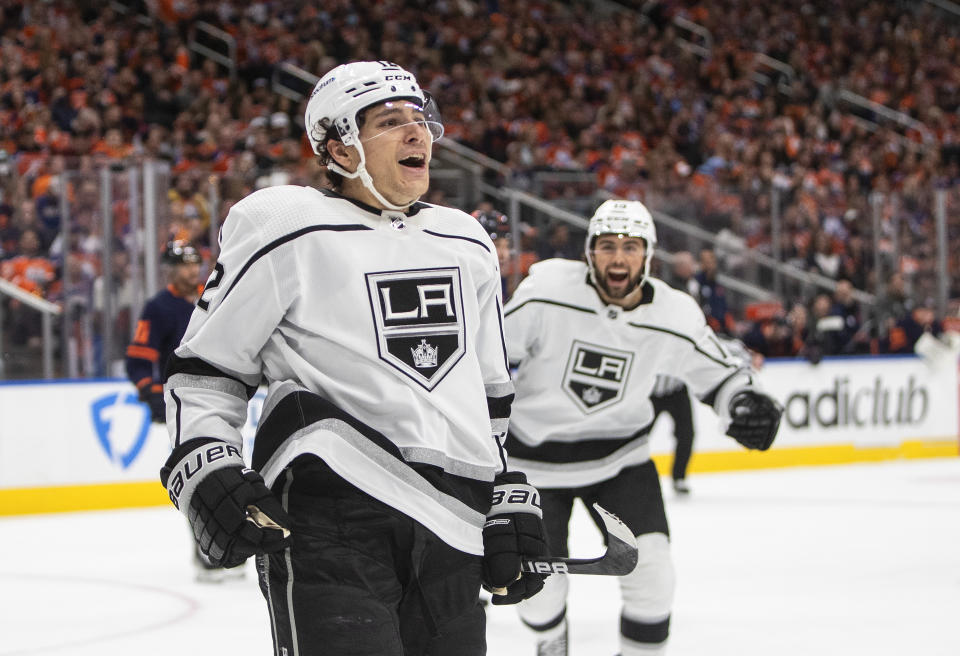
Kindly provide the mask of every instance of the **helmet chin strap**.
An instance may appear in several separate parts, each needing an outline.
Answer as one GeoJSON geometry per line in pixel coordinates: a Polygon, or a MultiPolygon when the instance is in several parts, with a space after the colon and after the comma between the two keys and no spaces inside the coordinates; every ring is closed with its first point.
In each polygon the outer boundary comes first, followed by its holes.
{"type": "Polygon", "coordinates": [[[361,143],[357,140],[353,145],[358,151],[360,160],[355,172],[351,173],[347,171],[333,160],[326,167],[348,179],[354,179],[359,177],[364,187],[387,209],[398,211],[406,211],[411,205],[419,200],[419,196],[406,205],[396,205],[387,200],[376,188],[372,178],[365,168],[365,154],[361,143]]]}

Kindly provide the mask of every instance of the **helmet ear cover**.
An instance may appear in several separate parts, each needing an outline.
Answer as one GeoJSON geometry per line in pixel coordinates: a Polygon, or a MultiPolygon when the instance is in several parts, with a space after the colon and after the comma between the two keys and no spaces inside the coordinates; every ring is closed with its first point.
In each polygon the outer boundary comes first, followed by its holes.
{"type": "MultiPolygon", "coordinates": [[[[329,141],[334,141],[342,143],[345,147],[350,145],[344,141],[344,137],[337,126],[330,124],[324,125],[324,121],[319,122],[313,129],[317,135],[317,154],[324,166],[335,161],[327,145],[329,141]]],[[[364,126],[366,119],[366,114],[371,107],[367,107],[358,111],[355,119],[358,131],[364,126]]],[[[347,141],[351,141],[348,137],[347,141]]]]}

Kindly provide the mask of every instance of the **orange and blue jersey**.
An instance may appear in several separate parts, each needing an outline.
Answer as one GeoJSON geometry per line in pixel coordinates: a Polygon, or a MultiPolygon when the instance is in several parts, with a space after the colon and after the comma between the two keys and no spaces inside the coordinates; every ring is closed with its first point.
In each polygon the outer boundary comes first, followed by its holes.
{"type": "Polygon", "coordinates": [[[139,391],[162,392],[164,368],[169,357],[179,344],[187,327],[194,307],[193,303],[175,293],[172,288],[168,287],[151,298],[145,305],[137,325],[133,341],[127,348],[126,359],[126,369],[129,380],[135,384],[139,391]]]}

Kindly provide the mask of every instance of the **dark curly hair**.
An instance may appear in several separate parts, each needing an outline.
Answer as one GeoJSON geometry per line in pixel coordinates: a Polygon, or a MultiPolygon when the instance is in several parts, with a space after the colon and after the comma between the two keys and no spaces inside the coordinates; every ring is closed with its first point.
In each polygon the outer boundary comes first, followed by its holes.
{"type": "MultiPolygon", "coordinates": [[[[333,159],[327,148],[327,143],[331,140],[341,142],[341,135],[330,119],[325,118],[310,126],[310,137],[318,143],[319,153],[316,160],[323,169],[331,188],[337,191],[341,189],[344,179],[342,175],[327,168],[333,159]]],[[[356,120],[357,128],[360,129],[364,124],[367,108],[364,108],[357,113],[356,120]]]]}

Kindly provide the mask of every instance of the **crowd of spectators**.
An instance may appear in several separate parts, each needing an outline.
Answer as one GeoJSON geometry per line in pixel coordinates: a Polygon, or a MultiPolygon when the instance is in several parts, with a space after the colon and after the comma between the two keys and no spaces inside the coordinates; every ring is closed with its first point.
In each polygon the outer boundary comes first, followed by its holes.
{"type": "Polygon", "coordinates": [[[849,279],[839,278],[832,293],[822,292],[813,294],[807,303],[802,300],[749,303],[742,321],[738,320],[731,311],[725,286],[717,280],[716,255],[712,249],[704,248],[696,258],[686,250],[674,253],[669,269],[660,268],[659,275],[677,288],[685,291],[698,300],[710,326],[719,335],[740,340],[754,353],[762,357],[803,357],[815,363],[827,356],[887,353],[900,354],[912,353],[917,342],[925,332],[938,338],[946,328],[930,308],[916,303],[906,292],[901,274],[893,273],[874,308],[863,307],[854,297],[854,287],[849,279]]]}
{"type": "MultiPolygon", "coordinates": [[[[101,274],[101,208],[95,172],[105,165],[155,158],[170,162],[171,183],[165,206],[165,233],[210,249],[209,234],[234,202],[259,186],[284,182],[319,185],[323,179],[302,136],[302,103],[272,92],[270,80],[275,66],[287,61],[317,75],[351,58],[395,60],[414,71],[443,108],[447,136],[504,163],[511,172],[503,184],[533,189],[539,172],[577,171],[602,193],[644,200],[649,206],[727,236],[728,243],[765,252],[844,284],[882,294],[882,304],[904,286],[904,313],[929,309],[933,294],[933,189],[948,189],[951,297],[960,297],[960,74],[960,21],[941,20],[927,9],[871,0],[751,3],[744,0],[635,2],[631,13],[599,11],[591,3],[512,0],[335,0],[309,4],[291,0],[153,0],[110,3],[0,0],[0,255],[5,279],[29,280],[32,291],[61,302],[72,292],[94,308],[93,284],[101,274]],[[202,20],[229,33],[237,42],[235,72],[190,52],[191,26],[202,20]],[[927,127],[905,129],[881,120],[871,125],[838,101],[841,87],[902,112],[927,127]],[[72,171],[70,232],[61,231],[61,193],[65,170],[72,171]],[[764,53],[793,67],[790,78],[759,68],[755,53],[764,53]],[[877,243],[898,283],[876,280],[872,250],[877,243]],[[218,176],[221,203],[215,217],[204,192],[210,174],[218,176]],[[678,16],[709,29],[710,44],[676,26],[678,16]],[[774,209],[781,227],[779,244],[772,243],[774,209]],[[880,234],[873,234],[872,212],[879,212],[880,234]],[[871,205],[870,192],[885,194],[871,205]]],[[[742,335],[793,326],[792,345],[826,303],[820,299],[786,299],[769,318],[719,317],[721,329],[742,335]]],[[[526,236],[525,261],[533,257],[579,257],[579,246],[560,222],[526,236]]],[[[847,351],[896,350],[891,324],[875,325],[847,351]]],[[[129,247],[129,208],[121,194],[113,203],[115,251],[129,247]]],[[[712,262],[700,255],[701,290],[711,290],[712,262]]],[[[557,194],[584,194],[583,185],[562,185],[557,194]]],[[[721,256],[720,269],[735,265],[721,256]]]]}

